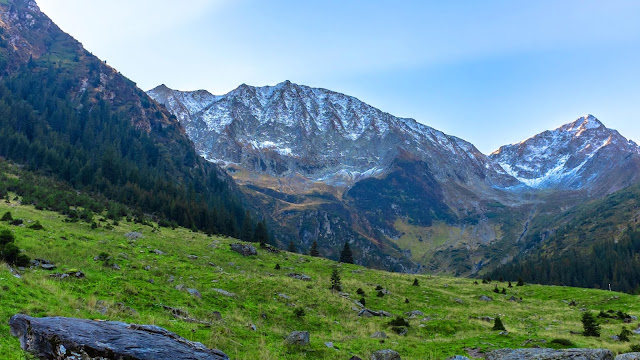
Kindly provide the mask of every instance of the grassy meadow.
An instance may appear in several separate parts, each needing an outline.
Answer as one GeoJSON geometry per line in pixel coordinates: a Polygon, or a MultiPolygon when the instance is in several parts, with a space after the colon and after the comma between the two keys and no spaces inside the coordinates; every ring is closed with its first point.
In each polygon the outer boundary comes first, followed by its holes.
{"type": "Polygon", "coordinates": [[[17,279],[5,264],[0,265],[0,353],[3,359],[15,360],[29,358],[20,348],[18,339],[10,336],[8,321],[13,314],[24,313],[33,316],[64,316],[158,325],[189,339],[223,351],[233,359],[349,359],[353,354],[367,360],[376,349],[398,350],[403,359],[442,359],[455,354],[467,355],[502,347],[563,347],[550,342],[554,339],[567,339],[576,347],[608,348],[617,353],[627,352],[631,344],[640,343],[640,335],[633,335],[630,342],[616,342],[609,337],[626,328],[636,330],[638,321],[627,324],[615,319],[600,319],[603,335],[598,339],[569,333],[583,331],[580,319],[584,309],[596,312],[612,310],[640,316],[640,303],[637,296],[607,291],[551,286],[528,285],[507,288],[507,282],[475,283],[473,279],[390,273],[287,252],[273,253],[258,248],[258,256],[244,257],[229,248],[235,239],[204,235],[180,228],[173,229],[122,221],[116,225],[104,220],[96,230],[84,222],[69,223],[58,213],[37,210],[14,201],[0,203],[0,215],[10,210],[14,218],[23,218],[26,227],[12,226],[5,222],[0,223],[0,230],[9,229],[17,236],[16,245],[32,258],[49,260],[57,266],[55,270],[25,269],[17,279]],[[411,324],[405,336],[395,334],[384,317],[358,317],[357,301],[364,297],[367,308],[403,316],[411,324]],[[310,331],[311,345],[305,348],[285,346],[284,339],[293,330],[310,331]],[[345,295],[329,289],[331,272],[337,266],[345,295]],[[509,334],[491,330],[493,323],[480,318],[500,316],[509,334]],[[81,270],[87,277],[58,279],[49,274],[81,270]],[[182,309],[193,321],[176,318],[165,306],[182,309]],[[311,276],[311,282],[289,277],[290,272],[311,276]],[[45,227],[42,231],[27,228],[36,220],[45,227]],[[377,331],[385,331],[387,339],[370,338],[377,331]],[[377,297],[377,285],[389,291],[388,295],[377,297]],[[507,295],[493,293],[495,285],[506,289],[507,295]],[[404,314],[415,310],[425,314],[411,318],[404,314]],[[187,293],[187,288],[198,290],[202,298],[187,293]],[[138,231],[143,236],[136,239],[125,234],[138,231]],[[111,256],[109,260],[93,260],[101,254],[111,256]],[[489,302],[479,300],[483,294],[494,299],[489,302]],[[215,289],[231,292],[229,297],[215,289]],[[523,301],[509,301],[512,295],[523,301]],[[365,292],[364,296],[356,293],[359,288],[365,292]],[[412,285],[416,277],[420,286],[412,285]],[[574,299],[577,306],[568,305],[574,299]]]}

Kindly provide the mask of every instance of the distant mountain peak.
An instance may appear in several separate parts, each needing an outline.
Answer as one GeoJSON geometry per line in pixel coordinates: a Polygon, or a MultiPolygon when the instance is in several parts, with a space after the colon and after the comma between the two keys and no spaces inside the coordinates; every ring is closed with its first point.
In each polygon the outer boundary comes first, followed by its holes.
{"type": "MultiPolygon", "coordinates": [[[[638,156],[640,149],[634,142],[626,139],[615,130],[609,129],[593,115],[587,114],[554,130],[543,132],[516,144],[503,146],[489,156],[499,163],[505,171],[530,187],[539,188],[554,188],[577,189],[594,186],[598,179],[609,177],[616,167],[622,167],[633,168],[628,161],[634,162],[638,156]]],[[[620,179],[623,183],[629,176],[620,179]]]]}

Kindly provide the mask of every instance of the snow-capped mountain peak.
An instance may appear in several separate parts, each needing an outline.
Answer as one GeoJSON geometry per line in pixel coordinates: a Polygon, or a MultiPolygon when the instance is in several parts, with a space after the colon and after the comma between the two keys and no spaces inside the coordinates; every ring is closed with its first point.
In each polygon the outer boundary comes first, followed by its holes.
{"type": "Polygon", "coordinates": [[[458,178],[464,181],[476,181],[497,186],[511,186],[518,182],[469,143],[407,118],[399,118],[369,105],[354,97],[320,88],[314,88],[285,81],[273,86],[254,87],[244,84],[224,95],[216,96],[207,93],[196,99],[194,92],[181,92],[161,86],[148,92],[151,96],[168,107],[180,120],[199,151],[206,159],[236,163],[247,169],[273,175],[301,174],[311,179],[331,183],[334,178],[342,184],[345,174],[355,174],[347,184],[367,176],[374,176],[384,170],[401,151],[412,155],[417,159],[429,162],[442,179],[458,178]]]}
{"type": "Polygon", "coordinates": [[[597,179],[609,174],[617,168],[636,160],[640,148],[632,141],[626,139],[615,130],[609,129],[593,115],[585,115],[554,130],[544,132],[516,144],[504,146],[490,155],[505,171],[527,185],[534,188],[557,188],[578,189],[591,185],[597,179]],[[627,157],[632,154],[632,158],[627,157]]]}

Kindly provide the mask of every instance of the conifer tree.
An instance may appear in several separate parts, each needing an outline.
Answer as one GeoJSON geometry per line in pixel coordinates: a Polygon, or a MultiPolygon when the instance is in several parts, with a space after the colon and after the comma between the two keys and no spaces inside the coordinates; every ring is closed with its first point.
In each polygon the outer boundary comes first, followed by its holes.
{"type": "Polygon", "coordinates": [[[243,220],[242,228],[241,230],[240,239],[244,241],[249,242],[253,241],[254,233],[252,221],[249,211],[247,211],[243,220]]]}
{"type": "Polygon", "coordinates": [[[296,252],[296,248],[294,243],[292,242],[294,241],[290,241],[288,247],[287,251],[294,253],[296,252]]]}
{"type": "Polygon", "coordinates": [[[334,268],[331,275],[331,285],[330,289],[338,291],[342,291],[341,284],[341,279],[340,274],[336,266],[334,268]]]}
{"type": "Polygon", "coordinates": [[[266,226],[264,219],[257,224],[253,238],[253,241],[264,245],[268,242],[269,238],[266,226]]]}
{"type": "Polygon", "coordinates": [[[345,244],[340,256],[339,262],[353,264],[354,262],[352,253],[348,242],[345,242],[345,244]]]}
{"type": "Polygon", "coordinates": [[[494,325],[492,329],[492,330],[499,331],[497,330],[502,331],[506,330],[499,316],[497,316],[494,321],[494,325]]]}
{"type": "Polygon", "coordinates": [[[419,286],[419,282],[417,278],[414,278],[414,280],[412,286],[419,286]]]}
{"type": "Polygon", "coordinates": [[[583,336],[600,337],[600,326],[597,322],[595,318],[591,313],[587,311],[583,315],[581,320],[583,325],[583,336]]]}
{"type": "Polygon", "coordinates": [[[317,240],[314,240],[310,249],[309,254],[311,256],[316,257],[320,256],[318,248],[318,245],[317,240]]]}

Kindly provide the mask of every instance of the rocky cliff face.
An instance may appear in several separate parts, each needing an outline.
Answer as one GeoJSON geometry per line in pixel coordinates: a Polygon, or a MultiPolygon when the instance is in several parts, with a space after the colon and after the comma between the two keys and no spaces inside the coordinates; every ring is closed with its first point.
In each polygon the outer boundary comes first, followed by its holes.
{"type": "Polygon", "coordinates": [[[286,81],[275,86],[257,87],[243,85],[225,95],[216,96],[205,91],[185,92],[170,89],[163,85],[149,91],[150,96],[166,106],[182,123],[200,154],[211,161],[223,164],[249,195],[255,207],[275,220],[278,236],[284,244],[292,241],[305,250],[317,239],[324,255],[335,258],[344,241],[350,241],[360,263],[402,271],[445,271],[461,275],[478,272],[508,261],[528,246],[525,242],[532,237],[528,229],[537,224],[539,219],[553,217],[583,201],[586,195],[596,197],[610,193],[635,182],[640,166],[638,146],[605,126],[592,116],[586,116],[552,131],[545,132],[515,145],[504,146],[489,156],[480,153],[472,144],[407,118],[399,118],[372,107],[353,97],[323,89],[311,88],[286,81]],[[562,196],[549,195],[549,190],[562,192],[562,196]]]}
{"type": "Polygon", "coordinates": [[[442,181],[454,181],[465,185],[506,187],[516,185],[517,181],[475,148],[472,144],[419,123],[412,119],[398,118],[368,105],[353,97],[323,89],[311,88],[286,81],[275,86],[255,87],[243,85],[225,95],[215,96],[205,91],[181,92],[160,86],[148,92],[151,96],[164,105],[178,117],[201,154],[207,159],[234,163],[253,172],[276,176],[289,176],[300,174],[311,180],[339,186],[349,186],[362,179],[382,174],[402,151],[431,164],[435,176],[442,181]]]}
{"type": "Polygon", "coordinates": [[[586,189],[599,194],[607,194],[627,186],[637,181],[640,168],[640,148],[632,141],[626,139],[615,130],[609,129],[592,115],[587,115],[554,130],[541,133],[519,143],[502,147],[490,155],[491,159],[500,164],[504,170],[528,186],[539,189],[586,189]]]}

